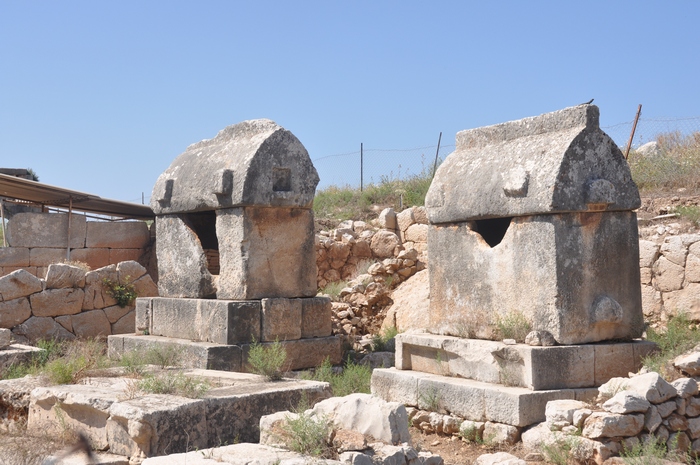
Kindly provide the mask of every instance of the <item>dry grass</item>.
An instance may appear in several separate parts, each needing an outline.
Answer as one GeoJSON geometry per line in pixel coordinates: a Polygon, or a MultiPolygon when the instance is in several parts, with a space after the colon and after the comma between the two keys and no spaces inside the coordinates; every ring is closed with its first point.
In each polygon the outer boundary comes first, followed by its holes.
{"type": "Polygon", "coordinates": [[[660,153],[655,156],[646,156],[634,151],[630,152],[628,160],[633,178],[641,192],[645,194],[668,191],[675,191],[680,188],[690,189],[694,191],[700,189],[700,132],[695,132],[684,136],[678,131],[658,135],[656,139],[660,153]]]}

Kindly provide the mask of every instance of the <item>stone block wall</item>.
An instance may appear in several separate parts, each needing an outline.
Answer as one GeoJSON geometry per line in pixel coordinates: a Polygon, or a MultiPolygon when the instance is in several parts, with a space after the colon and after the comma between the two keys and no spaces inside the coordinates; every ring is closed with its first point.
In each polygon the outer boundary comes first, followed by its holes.
{"type": "Polygon", "coordinates": [[[20,213],[13,216],[5,228],[9,247],[0,247],[0,277],[22,268],[38,278],[45,278],[49,264],[67,262],[67,247],[70,238],[70,261],[82,262],[95,269],[124,261],[135,260],[148,267],[153,241],[148,227],[144,221],[108,222],[87,221],[85,216],[72,214],[70,224],[70,235],[68,229],[68,215],[57,213],[20,213]]]}
{"type": "Polygon", "coordinates": [[[52,264],[48,266],[45,279],[38,278],[26,270],[20,269],[0,277],[0,328],[11,329],[16,340],[21,344],[47,338],[69,339],[102,336],[113,334],[135,333],[135,304],[120,306],[110,293],[108,283],[132,284],[137,295],[141,297],[158,296],[157,287],[144,267],[135,261],[124,261],[91,271],[67,264],[52,264]]]}
{"type": "Polygon", "coordinates": [[[684,312],[691,320],[700,321],[700,234],[679,234],[640,240],[640,264],[642,291],[642,300],[645,319],[656,323],[666,321],[670,317],[684,312]]]}

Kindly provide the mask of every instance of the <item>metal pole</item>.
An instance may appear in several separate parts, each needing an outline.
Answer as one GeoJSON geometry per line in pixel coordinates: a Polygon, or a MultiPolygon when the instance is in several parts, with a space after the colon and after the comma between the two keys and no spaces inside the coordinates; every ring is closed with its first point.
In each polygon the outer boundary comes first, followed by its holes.
{"type": "Polygon", "coordinates": [[[440,132],[439,137],[436,153],[435,158],[433,170],[431,177],[431,180],[433,176],[434,177],[437,167],[437,165],[439,153],[441,141],[442,132],[440,132]]]}
{"type": "Polygon", "coordinates": [[[72,212],[72,197],[69,197],[69,205],[68,220],[67,241],[67,247],[66,260],[70,262],[70,241],[71,237],[70,236],[72,212]]]}
{"type": "Polygon", "coordinates": [[[627,160],[633,139],[636,129],[639,118],[641,114],[642,104],[639,104],[636,116],[634,121],[633,126],[627,146],[625,152],[625,160],[627,160]]]}
{"type": "Polygon", "coordinates": [[[144,193],[142,190],[142,204],[145,204],[145,200],[144,193]]]}
{"type": "Polygon", "coordinates": [[[361,173],[360,174],[360,187],[361,193],[363,190],[363,143],[361,143],[361,152],[360,169],[361,173]]]}
{"type": "Polygon", "coordinates": [[[3,247],[7,247],[6,236],[5,227],[4,206],[4,200],[0,200],[0,217],[2,224],[3,243],[3,247]]]}

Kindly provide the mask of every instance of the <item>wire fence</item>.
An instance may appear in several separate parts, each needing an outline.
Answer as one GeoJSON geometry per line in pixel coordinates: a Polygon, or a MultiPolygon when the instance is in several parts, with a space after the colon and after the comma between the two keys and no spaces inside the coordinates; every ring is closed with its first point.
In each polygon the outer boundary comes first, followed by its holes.
{"type": "MultiPolygon", "coordinates": [[[[321,179],[318,189],[323,189],[332,186],[344,187],[348,186],[357,188],[362,185],[375,184],[387,180],[404,179],[431,172],[436,159],[440,162],[456,148],[454,144],[441,144],[439,150],[437,144],[407,149],[377,149],[365,147],[354,151],[314,158],[313,162],[321,179]]],[[[658,135],[677,132],[684,136],[700,131],[700,116],[687,118],[639,119],[632,144],[632,148],[636,148],[648,142],[656,140],[658,135]]],[[[624,150],[628,142],[634,121],[630,121],[600,128],[605,132],[624,150]]]]}

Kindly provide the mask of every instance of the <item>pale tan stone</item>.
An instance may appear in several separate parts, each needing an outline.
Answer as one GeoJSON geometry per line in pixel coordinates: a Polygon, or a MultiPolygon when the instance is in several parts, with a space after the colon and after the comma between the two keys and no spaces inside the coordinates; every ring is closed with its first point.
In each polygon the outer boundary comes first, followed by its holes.
{"type": "Polygon", "coordinates": [[[277,298],[273,299],[262,299],[261,341],[265,342],[278,340],[280,341],[301,339],[302,307],[302,302],[298,299],[290,299],[277,298]]]}
{"type": "Polygon", "coordinates": [[[47,267],[53,263],[59,263],[65,261],[67,256],[67,250],[64,248],[39,248],[35,247],[30,249],[30,266],[47,267]]]}
{"type": "Polygon", "coordinates": [[[68,331],[51,317],[38,317],[32,316],[23,323],[14,328],[13,332],[28,339],[31,343],[41,339],[48,339],[52,338],[62,340],[69,340],[75,338],[74,334],[68,331]]]}
{"type": "Polygon", "coordinates": [[[651,285],[652,281],[652,272],[651,268],[645,267],[641,268],[640,269],[640,280],[641,284],[646,285],[651,285]]]}
{"type": "Polygon", "coordinates": [[[82,248],[80,249],[75,249],[71,250],[70,260],[75,261],[79,261],[87,264],[92,270],[107,266],[110,264],[110,250],[106,248],[82,248]]]}
{"type": "Polygon", "coordinates": [[[700,321],[700,283],[689,283],[684,289],[672,292],[667,292],[663,294],[664,304],[664,309],[672,315],[676,315],[680,313],[684,313],[690,318],[695,321],[700,321]]]}
{"type": "Polygon", "coordinates": [[[29,252],[29,248],[19,247],[0,247],[0,267],[24,267],[30,265],[29,252]]]}
{"type": "Polygon", "coordinates": [[[111,332],[111,326],[103,310],[99,309],[98,310],[86,311],[71,317],[71,321],[74,334],[78,337],[83,338],[87,338],[101,336],[108,336],[111,332]]]}
{"type": "Polygon", "coordinates": [[[390,308],[382,325],[383,328],[396,327],[401,333],[413,329],[427,329],[429,322],[429,279],[428,270],[424,270],[417,273],[396,288],[392,294],[393,304],[390,308]]]}
{"type": "Polygon", "coordinates": [[[658,257],[660,245],[652,241],[644,240],[639,240],[640,267],[651,267],[658,257]]]}
{"type": "Polygon", "coordinates": [[[0,302],[0,328],[11,328],[26,321],[31,315],[31,309],[29,301],[26,297],[22,297],[12,300],[0,302]]]}
{"type": "Polygon", "coordinates": [[[371,248],[374,255],[379,258],[390,258],[394,256],[394,251],[401,243],[401,241],[395,233],[387,230],[381,230],[376,232],[372,238],[371,244],[371,248]]]}
{"type": "Polygon", "coordinates": [[[0,277],[0,300],[7,301],[13,300],[20,297],[25,297],[41,291],[44,286],[40,280],[26,270],[21,269],[12,272],[4,276],[0,277]]]}
{"type": "Polygon", "coordinates": [[[587,438],[596,439],[608,437],[623,437],[634,436],[640,433],[644,425],[644,414],[627,415],[615,414],[604,412],[594,412],[585,420],[582,435],[587,438]]]}
{"type": "Polygon", "coordinates": [[[133,334],[135,331],[135,311],[132,310],[121,318],[116,322],[111,325],[111,334],[133,334]]]}
{"type": "Polygon", "coordinates": [[[33,315],[40,317],[52,317],[64,315],[72,315],[80,312],[84,301],[84,292],[82,289],[68,288],[60,289],[48,289],[30,296],[30,301],[33,315]]]}
{"type": "Polygon", "coordinates": [[[105,284],[105,279],[116,283],[118,279],[116,265],[110,265],[108,266],[91,271],[86,274],[86,282],[84,290],[85,296],[82,309],[89,310],[108,307],[116,304],[116,300],[108,293],[105,284]]]}
{"type": "Polygon", "coordinates": [[[54,320],[58,323],[64,328],[68,331],[72,333],[73,329],[72,328],[71,316],[69,315],[63,315],[65,316],[60,316],[55,318],[54,320]]]}
{"type": "Polygon", "coordinates": [[[660,248],[661,255],[673,263],[682,267],[685,266],[685,261],[688,250],[684,244],[682,238],[678,236],[668,236],[664,241],[660,248]]]}
{"type": "Polygon", "coordinates": [[[128,306],[122,307],[118,305],[112,305],[114,306],[107,307],[103,309],[104,313],[108,320],[111,324],[115,323],[125,315],[131,311],[133,311],[135,307],[133,306],[128,306]]]}
{"type": "Polygon", "coordinates": [[[647,317],[654,315],[658,315],[663,307],[663,303],[661,293],[652,287],[653,286],[641,285],[642,301],[643,314],[647,317]]]}
{"type": "Polygon", "coordinates": [[[150,241],[150,235],[146,223],[142,221],[131,221],[127,222],[87,222],[86,248],[143,249],[150,241]]]}
{"type": "Polygon", "coordinates": [[[86,272],[84,269],[74,266],[62,263],[57,263],[49,265],[46,277],[46,288],[49,289],[72,288],[82,288],[85,284],[85,276],[86,272]]]}
{"type": "Polygon", "coordinates": [[[137,261],[141,259],[144,254],[144,249],[109,249],[109,263],[114,264],[126,261],[137,261]]]}
{"type": "Polygon", "coordinates": [[[331,335],[332,329],[332,304],[330,298],[326,297],[316,297],[314,298],[300,299],[302,306],[301,338],[322,337],[326,337],[331,335]]]}
{"type": "Polygon", "coordinates": [[[653,268],[655,276],[655,280],[656,288],[660,291],[665,292],[678,290],[682,288],[684,277],[684,267],[672,262],[665,257],[661,257],[656,262],[653,268]]]}
{"type": "Polygon", "coordinates": [[[402,232],[402,233],[406,231],[411,225],[415,223],[414,214],[413,208],[407,208],[402,211],[396,215],[397,221],[398,230],[402,232]]]}
{"type": "Polygon", "coordinates": [[[372,258],[372,251],[370,245],[370,243],[363,240],[358,240],[352,247],[352,255],[359,258],[372,258]]]}
{"type": "Polygon", "coordinates": [[[146,274],[147,272],[146,268],[137,262],[132,260],[127,261],[119,262],[116,267],[118,275],[118,279],[120,284],[125,284],[132,283],[146,274]]]}
{"type": "Polygon", "coordinates": [[[688,254],[686,261],[685,274],[685,278],[688,282],[692,282],[696,283],[700,282],[700,257],[694,254],[688,254]]]}
{"type": "Polygon", "coordinates": [[[412,224],[405,232],[405,240],[415,242],[427,242],[428,228],[428,224],[412,224]]]}
{"type": "Polygon", "coordinates": [[[420,224],[428,224],[427,209],[423,206],[414,206],[413,209],[413,214],[415,223],[420,224]]]}
{"type": "Polygon", "coordinates": [[[153,281],[150,275],[145,274],[132,283],[135,291],[138,297],[158,297],[158,287],[153,281]]]}
{"type": "MultiPolygon", "coordinates": [[[[29,213],[20,213],[13,216],[12,220],[8,222],[7,237],[10,246],[31,247],[42,247],[55,248],[68,247],[68,228],[69,220],[67,214],[29,213]]],[[[70,220],[70,248],[76,248],[85,247],[86,229],[86,216],[73,214],[70,220]]]]}

